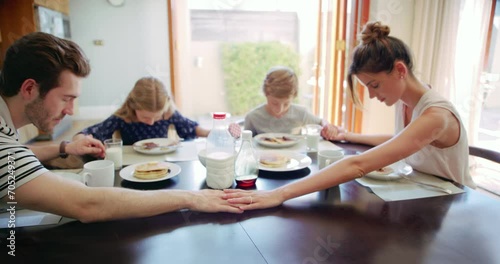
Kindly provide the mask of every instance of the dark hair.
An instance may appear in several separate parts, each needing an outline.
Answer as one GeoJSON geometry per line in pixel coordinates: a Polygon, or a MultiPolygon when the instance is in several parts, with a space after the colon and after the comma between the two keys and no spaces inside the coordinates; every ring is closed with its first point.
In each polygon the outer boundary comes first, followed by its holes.
{"type": "Polygon", "coordinates": [[[49,34],[41,32],[35,32],[24,36],[13,43],[7,50],[3,66],[3,70],[0,74],[0,95],[8,97],[14,96],[18,93],[23,82],[28,79],[34,79],[40,86],[40,97],[42,98],[52,89],[59,85],[59,77],[62,71],[67,70],[80,77],[85,77],[89,75],[90,71],[90,67],[88,60],[79,46],[75,43],[71,41],[59,38],[49,34]]]}
{"type": "Polygon", "coordinates": [[[351,64],[348,71],[347,78],[351,97],[356,104],[360,106],[360,101],[354,88],[353,83],[353,75],[361,72],[372,73],[386,72],[389,73],[393,70],[394,65],[396,61],[401,61],[406,64],[409,70],[409,74],[413,76],[412,72],[413,68],[413,62],[411,52],[408,46],[403,42],[397,38],[389,36],[390,31],[389,27],[378,22],[368,22],[365,26],[361,33],[361,42],[354,50],[351,64]]]}

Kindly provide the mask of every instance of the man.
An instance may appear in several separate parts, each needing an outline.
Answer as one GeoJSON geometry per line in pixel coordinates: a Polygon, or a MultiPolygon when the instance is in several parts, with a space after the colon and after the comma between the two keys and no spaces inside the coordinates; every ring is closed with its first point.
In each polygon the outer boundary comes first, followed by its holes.
{"type": "Polygon", "coordinates": [[[90,154],[103,157],[104,147],[100,141],[89,136],[66,144],[28,148],[18,142],[17,129],[32,122],[39,130],[50,131],[60,122],[65,115],[73,115],[74,100],[80,95],[81,80],[90,73],[90,67],[86,58],[79,46],[70,41],[58,38],[46,33],[37,32],[25,36],[14,43],[7,51],[0,79],[0,196],[4,202],[16,200],[18,206],[30,209],[48,212],[77,219],[83,222],[101,221],[124,218],[145,217],[182,209],[187,209],[206,212],[215,212],[219,211],[241,213],[242,211],[221,198],[224,194],[220,191],[210,190],[193,191],[171,190],[139,191],[121,188],[90,188],[81,183],[65,179],[48,171],[40,162],[54,158],[61,154],[72,154],[77,155],[90,154]]]}

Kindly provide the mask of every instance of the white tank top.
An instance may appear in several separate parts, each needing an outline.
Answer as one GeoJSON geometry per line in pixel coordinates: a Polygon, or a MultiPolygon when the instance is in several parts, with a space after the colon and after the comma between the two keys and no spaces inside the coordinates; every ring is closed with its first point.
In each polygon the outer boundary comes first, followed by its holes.
{"type": "MultiPolygon", "coordinates": [[[[413,110],[412,115],[412,121],[419,117],[428,107],[440,107],[448,110],[460,121],[460,136],[458,141],[455,145],[445,148],[440,148],[430,145],[426,146],[416,153],[406,158],[405,162],[413,167],[413,169],[426,173],[447,178],[474,189],[477,188],[470,175],[468,162],[469,156],[468,141],[465,128],[457,111],[452,104],[433,90],[428,90],[421,98],[413,110]]],[[[402,103],[398,101],[396,112],[396,134],[400,133],[404,128],[404,112],[402,103]]]]}

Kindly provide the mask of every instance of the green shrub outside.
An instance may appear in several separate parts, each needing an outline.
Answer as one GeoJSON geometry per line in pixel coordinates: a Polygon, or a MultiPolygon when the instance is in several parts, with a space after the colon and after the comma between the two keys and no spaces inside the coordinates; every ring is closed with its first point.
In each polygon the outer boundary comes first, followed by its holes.
{"type": "Polygon", "coordinates": [[[228,43],[222,44],[222,62],[227,103],[230,113],[234,116],[245,115],[248,111],[265,102],[265,98],[262,92],[262,83],[268,70],[274,66],[280,65],[289,67],[295,71],[298,77],[300,74],[299,69],[300,55],[289,46],[276,42],[267,42],[265,43],[228,43]]]}

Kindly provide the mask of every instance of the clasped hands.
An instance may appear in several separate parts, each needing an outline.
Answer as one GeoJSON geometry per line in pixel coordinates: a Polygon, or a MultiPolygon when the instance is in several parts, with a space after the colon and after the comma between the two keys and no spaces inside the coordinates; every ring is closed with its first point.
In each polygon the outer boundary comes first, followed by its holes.
{"type": "Polygon", "coordinates": [[[339,127],[331,124],[327,124],[325,125],[324,125],[321,131],[321,136],[326,140],[333,141],[331,140],[336,141],[345,140],[345,135],[347,132],[343,127],[339,127]]]}
{"type": "Polygon", "coordinates": [[[92,137],[92,135],[88,135],[78,134],[73,137],[73,141],[66,145],[66,153],[73,155],[91,155],[100,158],[104,158],[105,154],[105,147],[101,141],[92,137]]]}

